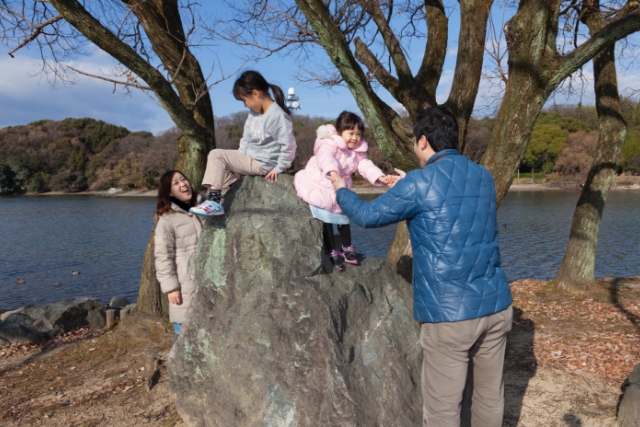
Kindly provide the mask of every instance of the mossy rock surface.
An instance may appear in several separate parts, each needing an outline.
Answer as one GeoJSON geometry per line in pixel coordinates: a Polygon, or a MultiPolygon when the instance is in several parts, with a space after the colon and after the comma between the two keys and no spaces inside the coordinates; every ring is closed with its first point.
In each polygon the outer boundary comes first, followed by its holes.
{"type": "Polygon", "coordinates": [[[261,177],[248,177],[233,186],[224,199],[226,216],[210,219],[203,230],[197,255],[191,262],[199,288],[181,336],[172,350],[169,362],[171,389],[177,400],[178,411],[188,426],[413,426],[421,424],[422,406],[420,387],[421,353],[419,342],[419,325],[412,317],[411,285],[395,273],[387,261],[366,257],[360,266],[347,265],[345,273],[336,272],[321,254],[321,224],[311,217],[308,205],[297,199],[291,176],[281,175],[277,184],[269,184],[261,177]]]}

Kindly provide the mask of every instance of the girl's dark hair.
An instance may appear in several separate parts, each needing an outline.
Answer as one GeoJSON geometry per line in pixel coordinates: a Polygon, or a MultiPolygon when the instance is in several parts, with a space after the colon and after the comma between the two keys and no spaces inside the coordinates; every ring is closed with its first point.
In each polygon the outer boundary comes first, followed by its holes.
{"type": "Polygon", "coordinates": [[[341,112],[336,121],[336,129],[338,133],[342,133],[343,131],[352,129],[357,128],[364,132],[365,128],[363,120],[359,116],[354,113],[346,111],[341,112]]]}
{"type": "Polygon", "coordinates": [[[243,72],[233,85],[233,94],[236,99],[241,101],[252,94],[253,90],[257,90],[268,94],[270,88],[275,98],[275,102],[289,115],[292,114],[285,104],[283,92],[279,86],[268,83],[262,75],[256,71],[252,70],[247,71],[243,72]]]}
{"type": "MultiPolygon", "coordinates": [[[[157,205],[156,214],[158,217],[172,211],[171,206],[171,201],[170,197],[172,181],[175,173],[179,173],[183,176],[190,182],[181,171],[174,170],[170,170],[163,174],[159,181],[157,199],[157,205]]],[[[197,200],[198,194],[192,190],[192,196],[189,205],[193,207],[197,204],[197,200]]]]}

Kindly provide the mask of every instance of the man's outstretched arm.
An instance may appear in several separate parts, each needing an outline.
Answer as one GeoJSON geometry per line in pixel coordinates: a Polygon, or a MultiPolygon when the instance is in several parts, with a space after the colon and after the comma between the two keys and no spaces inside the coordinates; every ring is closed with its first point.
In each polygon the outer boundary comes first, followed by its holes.
{"type": "Polygon", "coordinates": [[[380,227],[399,222],[413,217],[416,213],[416,185],[413,174],[408,174],[406,177],[400,180],[389,190],[372,201],[368,202],[361,200],[359,196],[345,187],[339,186],[337,193],[337,201],[343,212],[354,222],[358,225],[364,228],[371,228],[380,227]]]}

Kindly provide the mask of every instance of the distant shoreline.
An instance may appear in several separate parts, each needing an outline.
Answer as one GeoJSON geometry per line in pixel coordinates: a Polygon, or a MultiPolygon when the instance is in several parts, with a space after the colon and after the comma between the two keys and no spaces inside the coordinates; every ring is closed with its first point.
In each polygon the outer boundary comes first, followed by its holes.
{"type": "MultiPolygon", "coordinates": [[[[53,196],[89,196],[112,197],[156,197],[158,190],[136,190],[111,192],[107,191],[89,191],[73,193],[69,193],[57,191],[44,193],[34,193],[19,195],[30,197],[53,196]]],[[[533,183],[531,184],[512,184],[509,189],[510,192],[515,191],[578,191],[582,188],[566,188],[549,186],[548,184],[533,183]]],[[[353,191],[357,194],[381,194],[387,191],[387,187],[362,186],[364,187],[353,187],[353,191]]],[[[630,185],[615,185],[611,187],[610,191],[640,191],[640,185],[636,184],[630,185]]]]}

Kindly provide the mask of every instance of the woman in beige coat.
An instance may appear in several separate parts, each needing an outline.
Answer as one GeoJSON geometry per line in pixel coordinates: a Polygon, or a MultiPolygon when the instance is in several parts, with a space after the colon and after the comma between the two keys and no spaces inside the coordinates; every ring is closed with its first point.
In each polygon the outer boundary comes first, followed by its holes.
{"type": "Polygon", "coordinates": [[[176,334],[180,334],[180,327],[185,321],[186,312],[195,293],[196,287],[189,273],[189,260],[196,250],[202,225],[201,220],[198,216],[189,213],[189,209],[197,204],[197,194],[193,192],[190,181],[179,171],[172,170],[165,173],[160,180],[157,198],[157,223],[155,231],[155,260],[156,276],[161,286],[162,292],[167,294],[169,301],[169,317],[174,326],[176,334]]]}

